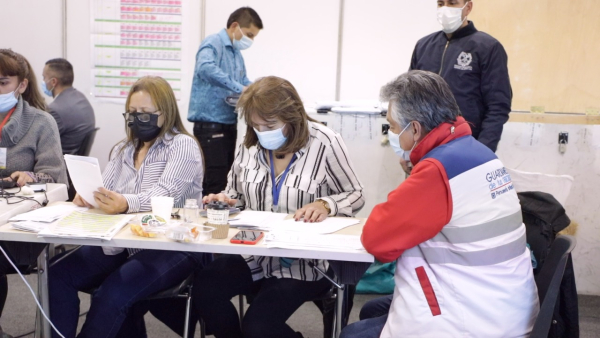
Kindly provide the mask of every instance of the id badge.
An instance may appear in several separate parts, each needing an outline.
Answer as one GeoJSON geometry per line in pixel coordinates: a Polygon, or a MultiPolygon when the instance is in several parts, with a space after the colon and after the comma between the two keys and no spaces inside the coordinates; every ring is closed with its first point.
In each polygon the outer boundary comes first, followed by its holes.
{"type": "Polygon", "coordinates": [[[7,161],[7,148],[0,147],[0,169],[6,169],[7,161]]]}

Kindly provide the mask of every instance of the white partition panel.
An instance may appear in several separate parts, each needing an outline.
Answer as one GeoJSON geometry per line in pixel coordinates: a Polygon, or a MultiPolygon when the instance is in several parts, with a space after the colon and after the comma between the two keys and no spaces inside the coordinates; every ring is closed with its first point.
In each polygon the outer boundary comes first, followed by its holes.
{"type": "Polygon", "coordinates": [[[228,17],[236,9],[243,6],[249,6],[256,10],[263,22],[264,28],[256,38],[252,47],[243,52],[249,79],[253,80],[259,77],[274,75],[287,79],[294,85],[305,102],[334,99],[335,93],[335,84],[338,32],[339,1],[303,0],[305,1],[241,0],[206,0],[206,23],[205,30],[207,35],[213,34],[226,27],[228,17]]]}
{"type": "MultiPolygon", "coordinates": [[[[63,19],[62,8],[62,0],[48,0],[44,1],[34,0],[21,0],[17,1],[3,0],[0,4],[0,10],[3,27],[0,40],[0,48],[9,48],[16,52],[21,54],[28,59],[38,80],[42,78],[42,72],[46,61],[53,58],[62,57],[63,46],[62,41],[62,25],[63,19]]],[[[51,98],[46,96],[47,102],[51,102],[51,98]]]]}
{"type": "Polygon", "coordinates": [[[380,87],[395,77],[408,70],[413,50],[416,43],[420,38],[433,32],[441,29],[436,18],[436,1],[430,0],[372,0],[368,1],[358,0],[345,0],[343,40],[341,90],[340,100],[361,99],[378,99],[380,87]]]}

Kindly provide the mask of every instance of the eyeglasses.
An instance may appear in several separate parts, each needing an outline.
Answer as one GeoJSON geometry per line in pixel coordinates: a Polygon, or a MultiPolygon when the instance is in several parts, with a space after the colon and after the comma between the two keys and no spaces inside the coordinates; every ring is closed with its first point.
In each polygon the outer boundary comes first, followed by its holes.
{"type": "Polygon", "coordinates": [[[134,122],[134,118],[136,118],[141,122],[145,123],[150,121],[151,119],[151,115],[159,115],[163,114],[158,111],[153,112],[149,113],[143,112],[126,112],[122,114],[127,122],[134,122]]]}

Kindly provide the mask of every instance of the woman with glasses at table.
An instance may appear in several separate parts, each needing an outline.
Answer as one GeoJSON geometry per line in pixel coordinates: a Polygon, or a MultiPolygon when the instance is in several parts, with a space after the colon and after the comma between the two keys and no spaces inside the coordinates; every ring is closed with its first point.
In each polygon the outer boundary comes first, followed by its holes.
{"type": "MultiPolygon", "coordinates": [[[[94,198],[100,209],[109,214],[150,212],[152,196],[174,196],[175,207],[183,207],[185,199],[201,199],[203,172],[201,152],[197,142],[185,129],[180,118],[175,96],[169,84],[163,78],[146,76],[140,79],[132,86],[127,99],[125,116],[127,138],[113,148],[110,161],[103,174],[104,187],[94,193],[94,198]]],[[[85,322],[78,337],[144,337],[146,332],[139,332],[139,322],[125,320],[136,302],[162,290],[175,286],[189,276],[190,272],[202,266],[212,258],[211,254],[85,246],[61,260],[57,257],[57,263],[49,269],[49,286],[51,319],[60,332],[66,337],[75,337],[79,315],[79,303],[78,292],[97,288],[92,297],[91,305],[85,322]]],[[[78,194],[74,200],[75,205],[92,207],[78,194]]],[[[53,337],[59,336],[53,331],[53,337]]]]}
{"type": "MultiPolygon", "coordinates": [[[[242,205],[247,209],[259,211],[270,211],[293,214],[296,221],[319,222],[330,216],[353,216],[364,204],[363,188],[356,175],[347,150],[341,136],[308,116],[297,92],[289,81],[271,76],[260,79],[248,87],[239,99],[238,108],[247,123],[247,129],[244,142],[239,148],[232,168],[229,173],[227,189],[221,194],[204,196],[204,203],[216,200],[242,205]]],[[[325,293],[332,284],[311,268],[312,263],[327,272],[328,264],[325,260],[231,255],[221,255],[204,269],[197,272],[195,277],[193,303],[198,315],[204,320],[208,328],[217,338],[246,337],[299,337],[298,333],[286,324],[287,319],[305,302],[325,293]],[[243,335],[240,327],[237,312],[230,299],[239,294],[256,295],[243,320],[243,335]]]]}
{"type": "MultiPolygon", "coordinates": [[[[36,78],[28,61],[21,55],[9,49],[0,49],[0,168],[0,179],[22,186],[31,182],[58,183],[67,183],[66,171],[63,160],[58,129],[54,120],[45,110],[45,102],[39,91],[36,78]]],[[[0,241],[0,245],[17,267],[25,269],[35,264],[37,257],[47,245],[38,243],[31,243],[0,241]]],[[[0,316],[2,312],[8,292],[7,273],[14,273],[14,269],[4,255],[0,253],[0,316]]],[[[20,201],[15,198],[7,199],[2,203],[14,203],[20,201]]],[[[11,337],[0,328],[0,338],[11,337]]]]}

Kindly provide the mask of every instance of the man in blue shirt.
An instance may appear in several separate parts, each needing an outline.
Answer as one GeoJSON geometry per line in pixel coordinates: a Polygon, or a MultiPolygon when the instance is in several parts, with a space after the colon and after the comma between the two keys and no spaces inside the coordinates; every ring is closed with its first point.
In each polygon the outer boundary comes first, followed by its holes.
{"type": "Polygon", "coordinates": [[[205,162],[205,171],[203,185],[203,194],[219,193],[226,188],[227,181],[227,175],[233,163],[235,152],[237,116],[232,105],[226,102],[227,97],[239,96],[242,92],[251,82],[247,77],[244,61],[240,51],[250,47],[254,39],[263,27],[262,21],[256,12],[250,7],[242,7],[232,13],[227,22],[227,28],[205,38],[201,45],[197,54],[188,115],[188,120],[194,123],[194,134],[200,143],[203,151],[205,162]]]}

